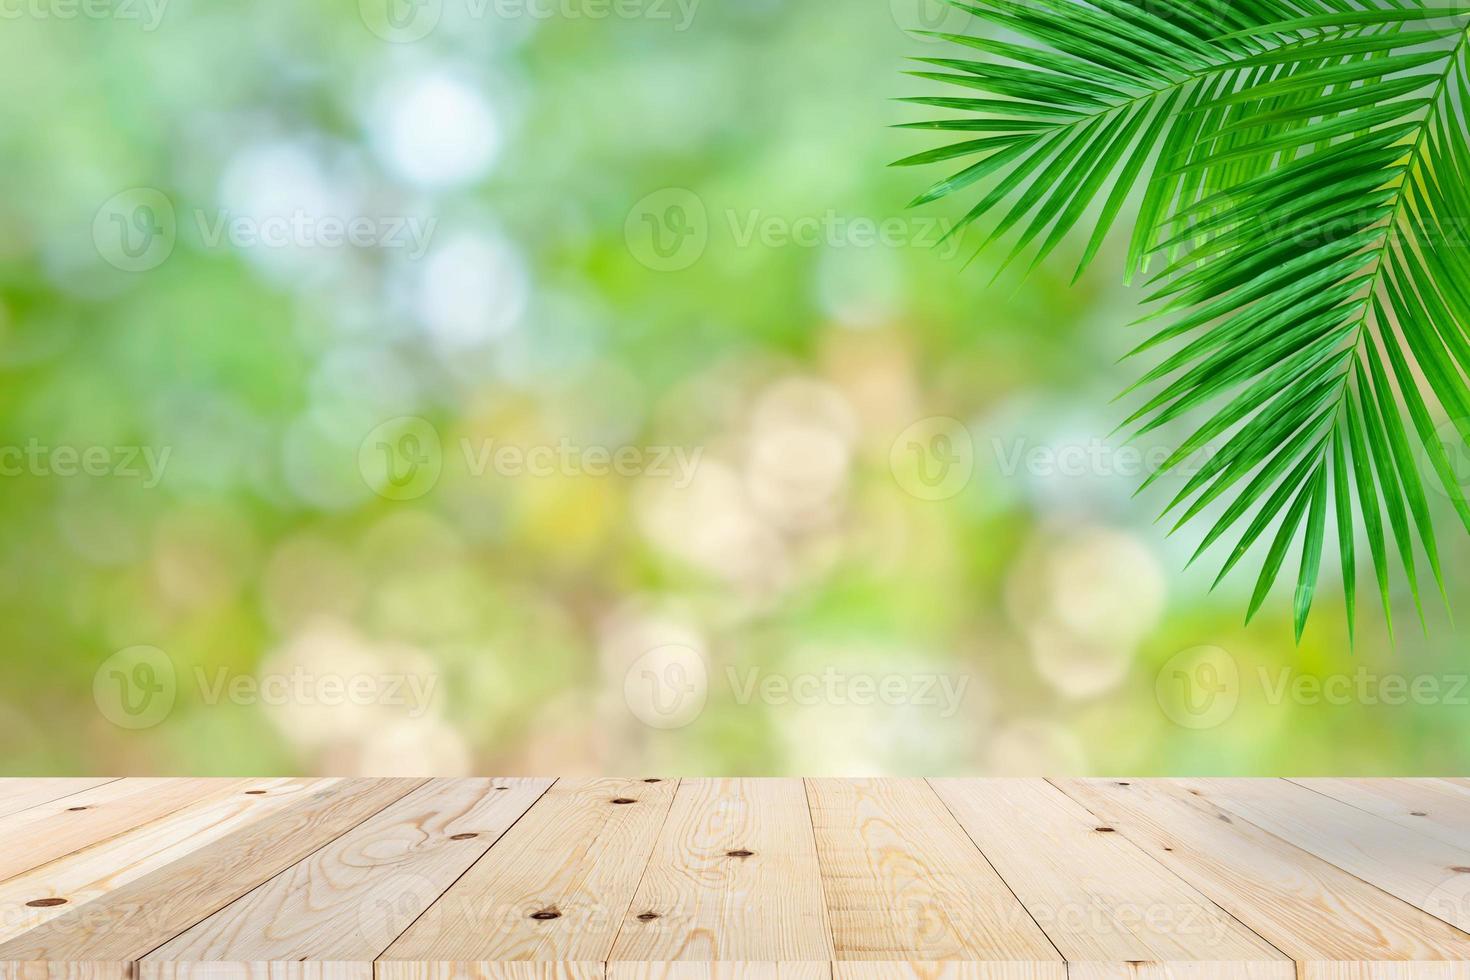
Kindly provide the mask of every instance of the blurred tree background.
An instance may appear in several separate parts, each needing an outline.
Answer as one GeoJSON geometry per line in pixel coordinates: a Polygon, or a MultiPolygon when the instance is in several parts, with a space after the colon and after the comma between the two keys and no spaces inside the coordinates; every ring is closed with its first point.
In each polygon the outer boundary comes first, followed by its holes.
{"type": "MultiPolygon", "coordinates": [[[[1127,447],[1107,437],[1125,413],[1112,399],[1137,372],[1114,363],[1138,338],[1139,292],[1121,288],[1107,255],[1074,287],[1066,261],[989,287],[994,261],[939,239],[961,204],[904,211],[924,176],[885,165],[929,144],[888,124],[917,118],[890,98],[918,92],[897,70],[929,45],[902,28],[965,29],[932,0],[872,0],[840,9],[792,0],[261,0],[5,0],[0,15],[0,372],[0,651],[0,767],[6,774],[171,773],[1447,773],[1465,770],[1466,634],[1444,612],[1397,597],[1394,640],[1368,605],[1350,651],[1332,557],[1302,646],[1292,644],[1289,584],[1248,629],[1239,624],[1254,576],[1237,572],[1212,593],[1213,565],[1182,570],[1208,520],[1171,537],[1154,519],[1168,492],[1131,495],[1171,440],[1127,447]]],[[[1470,544],[1449,533],[1445,560],[1452,589],[1470,580],[1470,544]]]]}

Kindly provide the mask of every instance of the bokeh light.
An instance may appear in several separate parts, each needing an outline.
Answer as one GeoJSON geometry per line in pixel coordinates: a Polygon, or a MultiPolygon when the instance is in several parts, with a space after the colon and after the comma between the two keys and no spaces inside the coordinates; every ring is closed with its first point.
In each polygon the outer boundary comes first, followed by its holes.
{"type": "MultiPolygon", "coordinates": [[[[917,149],[890,97],[916,93],[899,73],[905,56],[933,50],[903,30],[911,3],[827,6],[789,2],[618,5],[635,16],[503,16],[496,6],[445,2],[440,19],[407,33],[362,20],[357,4],[168,2],[157,24],[105,17],[7,19],[0,33],[0,149],[6,186],[0,205],[0,622],[0,769],[7,773],[928,774],[1455,772],[1470,760],[1462,722],[1464,628],[1394,592],[1395,642],[1363,594],[1356,646],[1350,648],[1333,555],[1304,640],[1292,643],[1290,587],[1278,586],[1252,626],[1241,625],[1251,560],[1213,588],[1230,541],[1186,568],[1204,530],[1155,520],[1175,486],[1133,495],[1167,433],[1132,448],[1115,436],[1141,294],[1116,283],[1125,242],[1116,239],[1075,287],[1065,262],[989,287],[995,258],[943,240],[963,205],[906,211],[916,174],[885,165],[917,149]],[[1310,697],[1298,680],[1368,676],[1347,700],[1310,697]],[[1385,678],[1434,681],[1436,695],[1397,703],[1376,694],[1385,678]],[[146,646],[164,660],[115,657],[146,646]]],[[[1464,584],[1470,545],[1453,531],[1442,536],[1447,580],[1464,584]]]]}

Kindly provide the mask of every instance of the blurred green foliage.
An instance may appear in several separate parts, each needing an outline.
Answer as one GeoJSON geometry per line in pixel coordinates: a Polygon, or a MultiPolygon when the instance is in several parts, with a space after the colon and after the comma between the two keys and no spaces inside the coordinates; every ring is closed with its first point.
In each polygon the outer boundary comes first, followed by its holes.
{"type": "MultiPolygon", "coordinates": [[[[913,178],[884,164],[920,147],[900,130],[901,58],[924,46],[899,26],[940,15],[902,0],[834,11],[802,2],[424,0],[338,4],[120,0],[73,17],[65,0],[26,0],[0,24],[0,151],[6,182],[0,201],[0,651],[0,768],[6,773],[1173,773],[1445,773],[1463,769],[1463,633],[1432,609],[1428,636],[1365,631],[1351,653],[1338,616],[1317,617],[1296,649],[1287,591],[1243,628],[1244,576],[1209,594],[1207,571],[1179,572],[1192,547],[1150,523],[1160,499],[1131,499],[1147,460],[1109,442],[1138,297],[1096,270],[1071,290],[1050,270],[988,289],[987,259],[928,247],[955,211],[903,212],[913,178]]],[[[1446,574],[1463,584],[1470,551],[1454,540],[1446,574]]]]}

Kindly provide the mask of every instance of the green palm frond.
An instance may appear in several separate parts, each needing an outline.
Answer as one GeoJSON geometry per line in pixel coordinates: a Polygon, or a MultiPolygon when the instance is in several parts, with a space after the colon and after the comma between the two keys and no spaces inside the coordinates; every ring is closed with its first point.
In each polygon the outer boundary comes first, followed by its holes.
{"type": "Polygon", "coordinates": [[[977,26],[1024,42],[947,34],[968,57],[921,59],[944,72],[913,72],[926,80],[974,90],[985,97],[920,97],[903,100],[967,115],[909,124],[910,128],[979,135],[899,161],[900,166],[965,159],[966,165],[916,198],[922,204],[986,181],[957,230],[985,220],[983,249],[1011,235],[1001,269],[1029,252],[1033,269],[1091,212],[1097,215],[1076,272],[1087,268],[1128,200],[1139,200],[1124,275],[1130,280],[1150,270],[1153,333],[1132,352],[1159,359],[1131,389],[1148,397],[1125,423],[1138,435],[1193,418],[1194,429],[1145,487],[1169,472],[1185,482],[1164,510],[1180,526],[1218,508],[1194,558],[1222,542],[1229,545],[1217,583],[1259,543],[1266,549],[1246,618],[1257,613],[1294,546],[1301,545],[1293,613],[1299,639],[1316,592],[1330,509],[1334,518],[1350,632],[1356,619],[1357,530],[1361,530],[1390,629],[1390,551],[1402,571],[1422,619],[1420,557],[1442,596],[1446,593],[1430,506],[1431,492],[1441,492],[1470,531],[1470,504],[1443,440],[1470,448],[1470,260],[1464,236],[1470,228],[1470,81],[1466,21],[1459,10],[1411,0],[1176,0],[1165,9],[1144,0],[950,0],[975,17],[977,26]],[[1183,464],[1203,451],[1209,461],[1186,475],[1183,464]]]}

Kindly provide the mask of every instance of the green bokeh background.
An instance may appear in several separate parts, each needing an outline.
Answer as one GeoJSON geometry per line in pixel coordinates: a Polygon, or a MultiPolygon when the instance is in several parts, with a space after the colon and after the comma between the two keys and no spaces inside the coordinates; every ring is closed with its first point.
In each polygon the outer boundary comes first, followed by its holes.
{"type": "MultiPolygon", "coordinates": [[[[958,27],[928,1],[670,0],[151,0],[11,0],[0,21],[0,464],[0,747],[4,774],[118,773],[1397,774],[1466,772],[1466,635],[1443,610],[1395,592],[1396,643],[1368,601],[1351,651],[1336,586],[1324,587],[1301,646],[1293,644],[1285,583],[1250,627],[1240,624],[1254,574],[1245,564],[1211,593],[1219,558],[1183,569],[1204,528],[1153,523],[1168,489],[1135,497],[1139,462],[1108,437],[1127,409],[1110,401],[1140,369],[1117,359],[1136,342],[1140,292],[1119,286],[1120,241],[1069,286],[1080,242],[1028,277],[994,276],[1000,256],[929,247],[964,201],[906,213],[904,203],[938,173],[886,168],[927,142],[887,125],[920,117],[891,98],[921,89],[898,69],[930,47],[900,26],[958,27]],[[314,233],[349,220],[370,231],[365,243],[333,246],[314,233]],[[293,229],[274,245],[240,237],[273,219],[293,229]],[[622,449],[627,473],[587,473],[622,449]],[[688,474],[660,465],[667,449],[693,462],[688,474]]],[[[1450,593],[1463,595],[1470,548],[1449,516],[1439,521],[1450,593]]]]}

